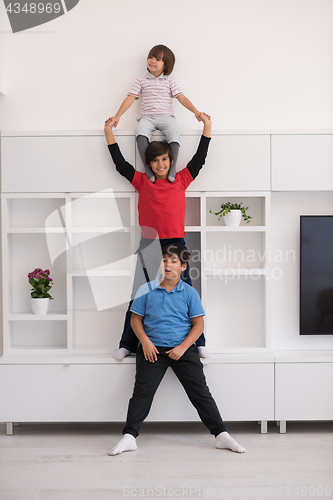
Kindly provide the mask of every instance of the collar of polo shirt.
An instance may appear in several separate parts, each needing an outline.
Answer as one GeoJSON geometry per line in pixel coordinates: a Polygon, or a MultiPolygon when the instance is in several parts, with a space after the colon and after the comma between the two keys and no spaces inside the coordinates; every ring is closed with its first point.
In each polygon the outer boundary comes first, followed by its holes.
{"type": "MultiPolygon", "coordinates": [[[[179,291],[182,291],[183,289],[183,282],[181,278],[180,278],[178,283],[176,287],[171,290],[168,293],[179,291]]],[[[159,285],[156,287],[162,290],[165,290],[165,288],[163,288],[159,285]]],[[[161,274],[160,276],[162,276],[161,274]]]]}
{"type": "Polygon", "coordinates": [[[169,75],[164,75],[164,73],[163,73],[158,77],[156,77],[153,75],[148,71],[147,70],[146,78],[153,79],[167,79],[167,76],[169,75]]]}

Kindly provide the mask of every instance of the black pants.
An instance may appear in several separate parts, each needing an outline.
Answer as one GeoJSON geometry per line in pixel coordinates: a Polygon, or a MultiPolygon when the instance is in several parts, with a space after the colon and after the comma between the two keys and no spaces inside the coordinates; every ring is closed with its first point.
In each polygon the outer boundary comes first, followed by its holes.
{"type": "Polygon", "coordinates": [[[169,365],[183,386],[191,402],[196,409],[202,421],[213,435],[217,435],[226,430],[226,427],[223,421],[216,404],[208,388],[196,345],[192,345],[178,361],[173,360],[164,352],[170,350],[170,347],[158,347],[157,361],[153,363],[145,360],[141,344],[138,348],[136,356],[136,375],[134,388],[132,397],[129,402],[126,424],[123,430],[123,434],[127,433],[137,437],[140,432],[142,424],[149,412],[157,389],[169,365]]]}
{"type": "MultiPolygon", "coordinates": [[[[132,314],[130,310],[135,295],[139,286],[154,279],[160,264],[160,252],[156,251],[156,246],[152,245],[150,247],[150,251],[147,249],[153,240],[149,240],[142,238],[137,252],[138,258],[135,273],[134,285],[132,295],[132,299],[129,304],[125,317],[123,332],[119,344],[119,348],[125,348],[132,352],[136,352],[139,343],[137,338],[131,327],[131,318],[132,314]]],[[[183,248],[187,250],[185,242],[183,238],[173,238],[169,239],[164,239],[156,240],[159,249],[167,245],[173,243],[179,244],[183,248]]],[[[190,269],[188,265],[181,277],[187,283],[192,286],[192,282],[190,276],[190,269]]],[[[205,346],[205,340],[204,333],[202,333],[196,342],[196,346],[205,346]]]]}

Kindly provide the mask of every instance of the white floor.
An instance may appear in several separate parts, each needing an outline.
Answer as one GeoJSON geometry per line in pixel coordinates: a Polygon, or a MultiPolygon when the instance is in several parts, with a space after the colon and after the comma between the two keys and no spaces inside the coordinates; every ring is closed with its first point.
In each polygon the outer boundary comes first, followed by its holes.
{"type": "Polygon", "coordinates": [[[229,433],[248,450],[244,455],[214,448],[214,439],[206,430],[201,423],[145,424],[138,440],[138,450],[113,457],[107,455],[108,449],[119,440],[122,426],[118,424],[24,424],[14,428],[15,436],[6,436],[4,424],[0,424],[0,500],[103,500],[129,498],[243,498],[270,499],[333,498],[333,422],[287,422],[287,434],[279,434],[279,430],[272,421],[266,434],[260,434],[260,426],[256,423],[227,423],[229,433]]]}

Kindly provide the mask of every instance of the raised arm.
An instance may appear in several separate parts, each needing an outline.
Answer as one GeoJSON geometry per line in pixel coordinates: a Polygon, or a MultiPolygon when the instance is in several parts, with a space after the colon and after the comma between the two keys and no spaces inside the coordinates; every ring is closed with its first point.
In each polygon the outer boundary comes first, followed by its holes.
{"type": "Polygon", "coordinates": [[[124,114],[133,103],[135,101],[136,97],[132,95],[128,95],[122,103],[116,114],[113,118],[114,118],[114,127],[117,127],[118,124],[121,116],[124,114]]]}
{"type": "Polygon", "coordinates": [[[125,160],[114,137],[113,132],[113,128],[115,123],[114,116],[105,121],[104,130],[105,135],[108,146],[109,151],[116,166],[116,170],[123,176],[127,178],[131,183],[135,174],[135,170],[133,166],[125,160]]]}
{"type": "Polygon", "coordinates": [[[105,135],[107,142],[108,145],[115,144],[116,142],[113,134],[113,130],[112,130],[115,125],[115,119],[114,117],[110,117],[105,121],[104,130],[105,135]]]}
{"type": "Polygon", "coordinates": [[[206,158],[210,141],[212,123],[208,114],[200,113],[200,118],[204,125],[202,135],[196,152],[193,157],[187,165],[187,168],[191,175],[194,180],[199,173],[200,170],[205,163],[206,158]]]}
{"type": "Polygon", "coordinates": [[[159,352],[155,346],[148,337],[144,331],[143,324],[143,317],[133,312],[132,311],[131,322],[131,326],[135,334],[141,343],[143,348],[144,356],[147,361],[153,362],[157,360],[157,355],[159,352]]]}
{"type": "Polygon", "coordinates": [[[202,112],[201,114],[200,112],[200,118],[201,120],[204,124],[204,126],[202,135],[206,137],[210,138],[211,136],[212,123],[210,115],[207,114],[202,112]]]}

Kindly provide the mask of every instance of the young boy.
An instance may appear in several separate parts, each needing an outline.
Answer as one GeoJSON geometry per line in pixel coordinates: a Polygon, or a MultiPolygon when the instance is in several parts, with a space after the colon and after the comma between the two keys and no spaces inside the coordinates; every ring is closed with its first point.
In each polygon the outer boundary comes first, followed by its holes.
{"type": "MultiPolygon", "coordinates": [[[[184,224],[186,203],[185,192],[190,183],[196,178],[205,161],[210,141],[212,123],[208,115],[201,113],[200,118],[204,125],[202,135],[196,152],[185,168],[177,173],[174,184],[167,181],[168,173],[173,160],[171,148],[166,141],[152,141],[146,149],[145,161],[153,170],[157,180],[153,183],[149,182],[146,175],[135,170],[123,157],[113,135],[113,129],[115,125],[114,117],[106,120],[104,130],[109,150],[118,172],[126,178],[139,193],[138,209],[139,213],[139,223],[142,229],[142,236],[137,254],[139,258],[135,273],[133,299],[139,286],[145,282],[153,281],[158,271],[161,259],[160,249],[170,243],[176,243],[186,249],[184,224]],[[159,252],[154,251],[159,240],[159,252]]],[[[116,360],[121,360],[132,352],[136,352],[138,341],[130,325],[131,314],[130,310],[131,302],[125,317],[124,328],[118,351],[113,356],[116,360]]],[[[201,357],[210,357],[211,355],[205,346],[205,338],[202,334],[196,343],[201,357]]],[[[191,284],[188,265],[184,273],[184,280],[191,284]]]]}
{"type": "Polygon", "coordinates": [[[147,59],[147,74],[137,79],[114,117],[116,127],[122,115],[133,103],[137,99],[141,96],[141,116],[138,121],[136,132],[136,139],[139,152],[145,168],[146,175],[151,182],[155,182],[155,176],[151,168],[145,163],[145,152],[152,135],[155,130],[160,130],[164,133],[171,148],[174,160],[168,173],[168,181],[174,182],[176,175],[176,164],[180,143],[180,133],[179,126],[174,116],[174,112],[172,103],[172,99],[176,98],[180,103],[194,114],[198,121],[201,121],[200,113],[191,102],[183,93],[179,85],[170,75],[172,73],[175,62],[175,57],[173,51],[164,45],[156,45],[149,52],[147,59]]]}
{"type": "Polygon", "coordinates": [[[109,451],[109,455],[118,455],[125,451],[133,451],[137,449],[136,440],[144,420],[148,414],[156,391],[169,365],[183,386],[190,400],[196,409],[202,421],[216,438],[215,448],[226,448],[239,453],[245,452],[245,448],[240,445],[227,433],[226,428],[215,402],[207,386],[197,348],[194,344],[203,329],[204,323],[203,319],[204,313],[200,299],[196,290],[181,280],[181,272],[186,268],[190,253],[178,245],[172,244],[163,249],[163,259],[164,275],[160,284],[149,289],[149,284],[142,285],[132,305],[132,327],[140,342],[137,352],[135,385],[132,397],[129,402],[126,424],[123,430],[123,437],[117,445],[109,451]]]}

